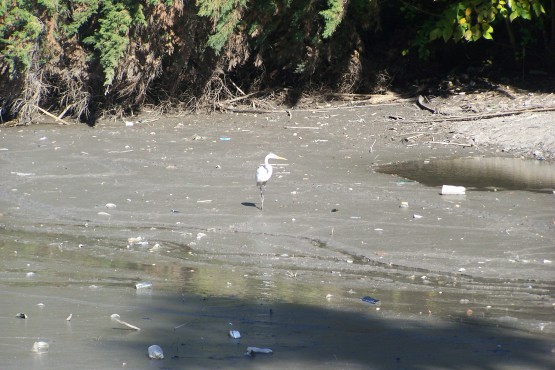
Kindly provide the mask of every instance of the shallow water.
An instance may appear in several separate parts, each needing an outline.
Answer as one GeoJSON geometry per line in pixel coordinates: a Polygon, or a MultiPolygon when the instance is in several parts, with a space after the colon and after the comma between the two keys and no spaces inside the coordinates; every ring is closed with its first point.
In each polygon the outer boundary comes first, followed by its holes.
{"type": "Polygon", "coordinates": [[[538,192],[551,192],[555,190],[555,164],[545,161],[495,157],[490,158],[482,157],[467,157],[469,158],[437,159],[404,162],[382,165],[377,167],[375,171],[386,174],[393,174],[431,186],[452,185],[463,186],[478,190],[522,190],[538,192]]]}
{"type": "Polygon", "coordinates": [[[12,288],[45,287],[72,288],[91,291],[109,288],[120,288],[141,295],[151,295],[152,289],[135,289],[135,283],[152,281],[155,291],[214,297],[236,297],[242,300],[271,303],[282,302],[294,304],[321,305],[332,308],[351,310],[367,306],[392,314],[401,314],[407,317],[425,315],[460,321],[471,321],[476,317],[495,325],[518,328],[527,331],[555,334],[551,296],[555,289],[554,281],[532,281],[527,279],[483,278],[467,275],[463,272],[451,273],[414,268],[362,258],[354,259],[336,270],[323,275],[318,268],[299,268],[299,262],[304,256],[273,255],[274,268],[256,268],[239,264],[201,263],[210,257],[200,254],[192,255],[185,246],[165,241],[147,247],[122,245],[121,241],[98,238],[76,238],[70,235],[13,232],[3,230],[0,246],[0,276],[4,285],[12,288]],[[379,305],[373,306],[361,302],[363,295],[379,299],[379,305]]]}
{"type": "Polygon", "coordinates": [[[59,234],[14,232],[3,229],[0,245],[2,280],[0,311],[3,330],[0,343],[5,368],[90,368],[91,362],[104,369],[130,368],[277,368],[302,366],[308,368],[411,368],[415,365],[452,367],[450,353],[458,357],[461,351],[474,353],[464,363],[470,367],[490,361],[504,368],[517,368],[523,363],[539,368],[548,367],[548,360],[536,355],[533,360],[522,355],[550,351],[545,343],[537,342],[523,333],[554,337],[553,312],[550,301],[554,288],[552,283],[498,279],[481,279],[459,274],[445,274],[359,259],[352,262],[353,269],[345,268],[325,274],[307,269],[297,269],[294,257],[274,256],[282,264],[279,269],[201,263],[209,256],[190,254],[188,248],[163,241],[155,249],[124,245],[121,241],[59,234]],[[163,361],[146,360],[146,348],[153,344],[161,345],[166,357],[163,361]],[[272,347],[273,355],[245,356],[246,346],[272,347]],[[121,319],[142,329],[139,333],[109,320],[113,313],[121,314],[121,319]],[[33,341],[46,341],[50,347],[47,353],[37,354],[30,351],[33,341]],[[144,281],[153,282],[152,289],[135,289],[135,283],[144,281]],[[241,331],[242,339],[230,339],[226,333],[232,329],[241,331]],[[360,300],[364,295],[379,299],[379,304],[370,304],[360,300]],[[506,333],[501,328],[522,330],[518,336],[506,333]],[[441,352],[426,357],[430,344],[441,352]],[[15,311],[27,314],[27,319],[15,319],[15,311]],[[369,344],[380,347],[380,351],[366,352],[369,344]]]}

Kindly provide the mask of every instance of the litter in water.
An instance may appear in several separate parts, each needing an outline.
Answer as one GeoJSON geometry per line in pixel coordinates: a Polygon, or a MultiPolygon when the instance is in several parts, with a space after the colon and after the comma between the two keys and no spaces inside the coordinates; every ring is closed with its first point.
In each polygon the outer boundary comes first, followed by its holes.
{"type": "Polygon", "coordinates": [[[35,342],[34,343],[32,349],[33,352],[41,354],[44,353],[48,352],[49,348],[49,343],[48,343],[44,341],[37,341],[35,342]]]}
{"type": "Polygon", "coordinates": [[[466,191],[466,188],[462,186],[444,185],[443,184],[441,191],[441,195],[464,195],[466,191]]]}
{"type": "Polygon", "coordinates": [[[239,331],[237,330],[230,330],[229,332],[229,336],[234,339],[238,339],[241,338],[241,335],[239,331]]]}
{"type": "Polygon", "coordinates": [[[134,330],[140,331],[141,329],[138,327],[130,324],[120,319],[120,315],[116,314],[112,314],[111,316],[111,320],[127,327],[134,330]]]}
{"type": "Polygon", "coordinates": [[[373,298],[369,296],[365,296],[361,298],[362,301],[371,304],[379,304],[380,300],[373,298]]]}
{"type": "Polygon", "coordinates": [[[269,348],[250,347],[247,347],[247,352],[246,350],[245,355],[249,356],[253,356],[258,353],[269,354],[273,353],[273,350],[269,348]]]}
{"type": "Polygon", "coordinates": [[[141,289],[145,289],[152,288],[153,285],[152,282],[140,282],[135,284],[135,288],[138,290],[141,289]]]}
{"type": "Polygon", "coordinates": [[[523,190],[535,192],[550,193],[555,189],[555,164],[549,161],[527,160],[516,158],[494,157],[463,157],[465,158],[441,159],[434,159],[423,161],[411,161],[381,165],[376,168],[376,172],[396,175],[432,187],[441,186],[445,184],[454,184],[475,190],[489,191],[504,190],[523,190]]]}
{"type": "Polygon", "coordinates": [[[164,356],[162,348],[158,345],[152,345],[148,347],[148,355],[150,359],[164,359],[164,356]]]}

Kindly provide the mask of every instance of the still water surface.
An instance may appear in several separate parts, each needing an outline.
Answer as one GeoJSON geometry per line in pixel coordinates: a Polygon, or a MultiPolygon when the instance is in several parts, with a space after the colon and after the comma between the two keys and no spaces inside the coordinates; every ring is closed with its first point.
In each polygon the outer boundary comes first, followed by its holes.
{"type": "Polygon", "coordinates": [[[431,186],[452,185],[463,186],[477,190],[523,190],[537,192],[550,192],[555,190],[555,164],[545,161],[495,157],[491,158],[479,157],[468,157],[466,158],[444,159],[434,159],[422,161],[412,161],[383,165],[376,168],[377,172],[388,174],[393,174],[431,186]]]}

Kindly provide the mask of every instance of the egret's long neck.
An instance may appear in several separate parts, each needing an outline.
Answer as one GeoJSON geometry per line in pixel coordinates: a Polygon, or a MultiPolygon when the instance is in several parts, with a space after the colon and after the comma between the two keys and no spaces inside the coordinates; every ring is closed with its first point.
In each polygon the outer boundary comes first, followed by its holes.
{"type": "Polygon", "coordinates": [[[272,165],[269,162],[269,156],[266,156],[265,161],[265,162],[264,166],[267,172],[268,177],[270,177],[272,175],[273,171],[272,165]]]}

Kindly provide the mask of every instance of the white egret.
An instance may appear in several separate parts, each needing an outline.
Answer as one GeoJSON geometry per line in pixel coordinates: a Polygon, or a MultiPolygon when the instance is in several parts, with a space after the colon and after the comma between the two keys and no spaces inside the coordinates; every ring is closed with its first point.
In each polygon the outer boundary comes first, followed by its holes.
{"type": "Polygon", "coordinates": [[[272,175],[273,171],[272,165],[269,162],[270,159],[288,160],[273,153],[269,153],[265,158],[264,164],[259,166],[256,172],[256,184],[260,189],[261,205],[260,209],[263,210],[264,196],[265,188],[268,181],[272,175]]]}

